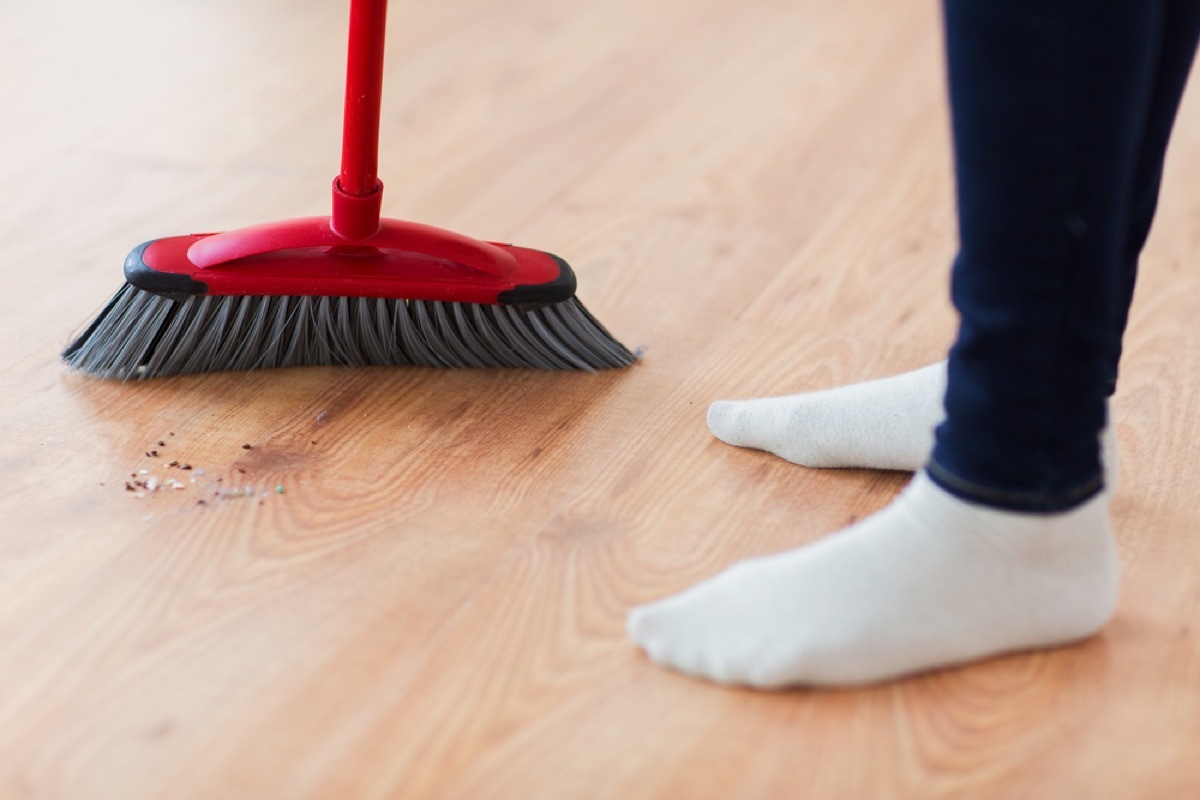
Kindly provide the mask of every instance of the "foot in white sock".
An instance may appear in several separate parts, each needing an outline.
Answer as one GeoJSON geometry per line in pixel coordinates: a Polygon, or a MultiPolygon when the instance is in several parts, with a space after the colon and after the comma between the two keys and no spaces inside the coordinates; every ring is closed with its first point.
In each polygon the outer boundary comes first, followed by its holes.
{"type": "MultiPolygon", "coordinates": [[[[825,390],[786,396],[714,402],[708,410],[708,426],[715,437],[731,445],[764,450],[802,466],[821,468],[864,468],[915,471],[924,467],[934,442],[934,429],[945,419],[943,403],[948,375],[945,360],[921,369],[886,378],[825,390]]],[[[1109,495],[1115,493],[1118,469],[1116,442],[1109,425],[1101,434],[1102,456],[1109,495]]]]}
{"type": "Polygon", "coordinates": [[[915,471],[923,466],[933,447],[934,429],[944,418],[943,402],[947,378],[945,361],[913,371],[882,379],[825,390],[785,396],[713,403],[708,410],[708,425],[714,436],[729,444],[764,450],[803,466],[827,468],[856,467],[915,471]]]}
{"type": "Polygon", "coordinates": [[[798,550],[743,562],[679,594],[632,610],[627,618],[627,632],[656,663],[717,682],[761,686],[862,684],[1008,652],[1074,642],[1096,633],[1112,615],[1116,604],[1118,571],[1106,499],[1103,494],[1068,512],[1046,515],[1007,512],[965,502],[942,490],[922,472],[892,505],[845,530],[798,550]]]}

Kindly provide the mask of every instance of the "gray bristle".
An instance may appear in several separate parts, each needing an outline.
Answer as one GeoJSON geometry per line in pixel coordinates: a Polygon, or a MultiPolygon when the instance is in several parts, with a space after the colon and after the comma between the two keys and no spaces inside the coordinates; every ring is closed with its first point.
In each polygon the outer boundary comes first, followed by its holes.
{"type": "Polygon", "coordinates": [[[367,298],[327,297],[197,296],[179,300],[155,295],[125,284],[86,330],[62,352],[70,368],[102,378],[129,380],[184,374],[300,366],[364,366],[501,367],[591,371],[629,366],[637,357],[610,335],[576,298],[527,312],[504,306],[367,298]]]}

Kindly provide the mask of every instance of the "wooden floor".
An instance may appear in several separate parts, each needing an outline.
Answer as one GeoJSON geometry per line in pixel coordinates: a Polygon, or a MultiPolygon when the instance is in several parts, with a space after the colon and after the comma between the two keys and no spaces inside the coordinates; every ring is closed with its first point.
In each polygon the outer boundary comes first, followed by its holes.
{"type": "Polygon", "coordinates": [[[885,504],[906,480],[898,473],[809,471],[713,441],[703,421],[714,398],[797,391],[906,370],[942,357],[954,331],[945,282],[955,240],[937,3],[878,0],[470,0],[394,3],[382,150],[386,213],[559,252],[577,267],[581,299],[625,343],[646,351],[636,368],[600,375],[381,369],[314,369],[110,384],[66,373],[56,353],[119,285],[125,252],[149,238],[323,212],[338,159],[345,6],[316,0],[2,4],[0,5],[0,798],[106,798],[1179,798],[1200,796],[1200,331],[1200,91],[1186,99],[1138,298],[1114,418],[1124,460],[1115,513],[1125,578],[1117,617],[1099,638],[1058,652],[1015,656],[859,691],[766,694],[713,687],[654,668],[622,634],[626,608],[690,584],[735,560],[812,541],[885,504]],[[126,490],[155,476],[158,491],[126,490]]]}

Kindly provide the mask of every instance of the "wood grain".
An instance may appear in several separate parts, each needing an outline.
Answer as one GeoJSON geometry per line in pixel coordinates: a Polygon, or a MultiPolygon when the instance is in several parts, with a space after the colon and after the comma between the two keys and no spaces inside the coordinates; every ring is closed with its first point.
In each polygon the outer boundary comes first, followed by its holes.
{"type": "Polygon", "coordinates": [[[110,384],[64,373],[56,353],[119,284],[123,254],[146,238],[323,212],[338,159],[344,4],[299,2],[131,3],[7,4],[0,8],[0,212],[0,784],[0,798],[931,798],[1190,797],[1200,791],[1200,502],[1200,328],[1200,96],[1186,97],[1132,321],[1114,419],[1123,454],[1122,486],[1113,503],[1125,578],[1118,616],[1099,638],[1057,652],[1017,655],[864,690],[770,694],[715,688],[652,667],[622,634],[625,609],[703,578],[734,560],[811,542],[884,505],[906,481],[899,473],[809,471],[713,441],[703,425],[704,408],[715,398],[801,391],[910,369],[941,357],[955,333],[945,283],[955,237],[937,5],[872,0],[619,0],[586,4],[531,0],[393,4],[381,157],[387,213],[563,253],[576,267],[586,305],[645,359],[627,372],[591,376],[507,372],[313,369],[110,384]],[[151,475],[183,488],[139,488],[151,475]]]}

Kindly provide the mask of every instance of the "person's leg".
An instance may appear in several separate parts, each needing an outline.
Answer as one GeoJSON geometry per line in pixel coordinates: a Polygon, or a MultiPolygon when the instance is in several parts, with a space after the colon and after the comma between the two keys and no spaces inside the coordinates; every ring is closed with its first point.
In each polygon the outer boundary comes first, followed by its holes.
{"type": "MultiPolygon", "coordinates": [[[[713,435],[727,444],[766,451],[798,465],[814,468],[865,468],[915,472],[925,465],[933,446],[935,429],[946,418],[943,403],[946,384],[946,361],[942,361],[910,372],[870,381],[793,395],[737,400],[719,400],[709,406],[706,422],[713,435]]],[[[1119,466],[1117,443],[1111,428],[1105,428],[1101,435],[1101,458],[1110,495],[1116,492],[1119,466]]]]}
{"type": "Polygon", "coordinates": [[[952,275],[952,296],[961,318],[958,337],[949,357],[945,421],[938,429],[928,470],[935,483],[958,497],[1016,511],[1062,512],[1099,493],[1103,486],[1097,435],[1104,425],[1110,331],[1122,250],[1128,237],[1130,193],[1157,66],[1165,2],[1091,3],[1084,0],[1016,0],[1001,5],[958,2],[946,3],[949,76],[961,245],[952,275]]]}
{"type": "Polygon", "coordinates": [[[1158,39],[1161,2],[1119,3],[946,0],[946,21],[962,247],[953,275],[953,295],[964,319],[950,360],[945,422],[939,428],[931,464],[888,509],[812,546],[737,566],[684,593],[630,612],[628,633],[659,663],[715,680],[768,686],[868,682],[1017,649],[1070,642],[1097,632],[1116,606],[1116,563],[1096,441],[1104,420],[1107,342],[1124,214],[1158,39]]]}
{"type": "MultiPolygon", "coordinates": [[[[707,423],[714,436],[731,445],[765,450],[799,465],[811,467],[855,467],[915,471],[924,466],[932,446],[934,429],[944,420],[945,361],[912,372],[853,385],[786,396],[717,401],[710,406],[707,423]]],[[[1109,395],[1115,390],[1118,363],[1137,271],[1137,262],[1153,220],[1168,140],[1193,59],[1200,30],[1200,4],[1192,0],[1168,0],[1161,21],[1161,45],[1153,72],[1153,87],[1138,152],[1126,218],[1127,233],[1117,277],[1119,284],[1112,310],[1107,376],[1109,395]]],[[[1101,438],[1106,485],[1115,490],[1117,471],[1116,442],[1109,427],[1101,438]]]]}
{"type": "Polygon", "coordinates": [[[1200,35],[1200,3],[1195,0],[1167,0],[1161,24],[1161,45],[1154,71],[1153,89],[1135,170],[1127,217],[1129,224],[1118,276],[1119,286],[1110,329],[1110,351],[1107,373],[1110,395],[1115,391],[1123,338],[1134,293],[1139,258],[1151,228],[1157,206],[1165,157],[1176,114],[1193,64],[1200,35]]]}

